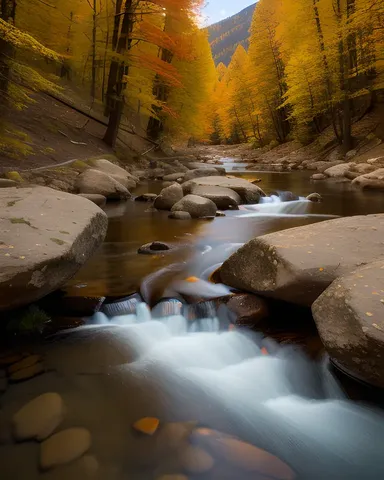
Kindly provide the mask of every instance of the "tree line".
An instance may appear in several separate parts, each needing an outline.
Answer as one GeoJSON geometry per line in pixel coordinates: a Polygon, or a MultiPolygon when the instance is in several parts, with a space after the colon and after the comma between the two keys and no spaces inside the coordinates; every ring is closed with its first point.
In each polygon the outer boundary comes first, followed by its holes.
{"type": "Polygon", "coordinates": [[[277,142],[283,142],[294,136],[307,143],[331,124],[335,135],[345,152],[353,148],[352,127],[353,123],[374,107],[384,88],[384,0],[292,0],[288,2],[280,0],[260,0],[255,9],[250,32],[250,44],[248,53],[242,46],[238,47],[227,69],[222,63],[217,68],[217,80],[211,102],[210,136],[213,143],[226,142],[237,143],[251,141],[260,146],[277,142]]]}
{"type": "Polygon", "coordinates": [[[215,83],[215,71],[206,31],[198,28],[197,21],[202,0],[65,0],[0,0],[0,115],[4,116],[12,108],[22,109],[35,100],[32,92],[41,90],[57,94],[64,84],[74,87],[109,119],[103,140],[110,146],[115,145],[122,118],[126,118],[146,132],[148,136],[156,141],[169,138],[184,140],[191,137],[203,138],[209,127],[207,109],[215,83]]]}

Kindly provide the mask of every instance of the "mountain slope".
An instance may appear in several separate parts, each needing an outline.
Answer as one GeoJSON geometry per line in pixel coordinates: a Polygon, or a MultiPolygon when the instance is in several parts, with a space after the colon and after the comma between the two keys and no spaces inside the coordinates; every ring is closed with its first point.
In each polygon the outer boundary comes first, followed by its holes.
{"type": "Polygon", "coordinates": [[[230,62],[233,54],[239,44],[243,45],[247,49],[248,47],[249,31],[256,4],[253,4],[235,15],[219,22],[208,27],[209,39],[215,63],[217,65],[221,62],[228,66],[230,62]]]}

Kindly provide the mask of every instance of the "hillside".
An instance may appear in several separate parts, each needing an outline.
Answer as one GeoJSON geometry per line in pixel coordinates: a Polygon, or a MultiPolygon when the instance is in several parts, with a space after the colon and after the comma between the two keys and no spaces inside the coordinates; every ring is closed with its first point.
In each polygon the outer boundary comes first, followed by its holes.
{"type": "Polygon", "coordinates": [[[233,54],[239,44],[243,45],[247,49],[248,46],[249,32],[254,11],[256,4],[253,4],[235,15],[212,25],[208,27],[209,39],[215,63],[217,65],[221,62],[228,66],[231,60],[233,54]]]}

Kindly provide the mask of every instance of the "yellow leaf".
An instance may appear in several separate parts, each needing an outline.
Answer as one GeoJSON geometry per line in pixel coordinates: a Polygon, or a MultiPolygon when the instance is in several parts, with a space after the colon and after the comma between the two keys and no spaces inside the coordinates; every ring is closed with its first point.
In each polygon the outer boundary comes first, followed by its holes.
{"type": "Polygon", "coordinates": [[[152,435],[156,432],[158,428],[160,423],[158,419],[153,417],[145,417],[133,423],[133,428],[139,432],[140,432],[147,435],[152,435]]]}

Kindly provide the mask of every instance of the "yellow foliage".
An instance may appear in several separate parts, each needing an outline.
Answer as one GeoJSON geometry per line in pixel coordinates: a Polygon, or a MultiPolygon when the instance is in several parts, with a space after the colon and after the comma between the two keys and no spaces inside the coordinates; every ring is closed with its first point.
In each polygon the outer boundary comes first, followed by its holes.
{"type": "Polygon", "coordinates": [[[24,182],[24,180],[20,174],[19,172],[15,171],[12,171],[5,173],[5,177],[10,180],[12,180],[18,183],[20,183],[24,182]]]}

